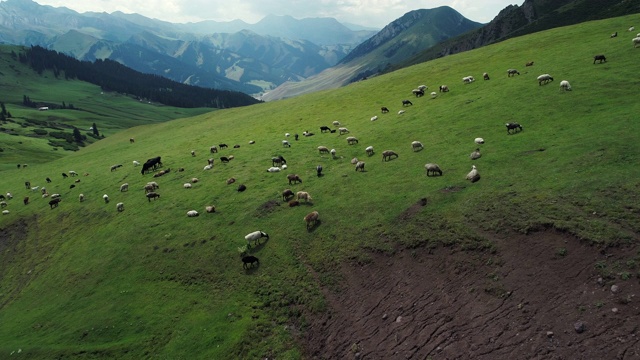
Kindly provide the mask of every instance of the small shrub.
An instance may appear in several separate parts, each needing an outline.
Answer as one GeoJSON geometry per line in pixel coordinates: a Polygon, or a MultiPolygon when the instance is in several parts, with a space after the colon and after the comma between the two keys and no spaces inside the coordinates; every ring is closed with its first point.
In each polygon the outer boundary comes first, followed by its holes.
{"type": "Polygon", "coordinates": [[[566,248],[561,248],[557,249],[556,253],[558,256],[565,257],[568,253],[568,252],[566,248]]]}
{"type": "Polygon", "coordinates": [[[46,130],[37,128],[32,130],[34,131],[33,132],[37,134],[38,135],[46,135],[49,133],[46,130]]]}

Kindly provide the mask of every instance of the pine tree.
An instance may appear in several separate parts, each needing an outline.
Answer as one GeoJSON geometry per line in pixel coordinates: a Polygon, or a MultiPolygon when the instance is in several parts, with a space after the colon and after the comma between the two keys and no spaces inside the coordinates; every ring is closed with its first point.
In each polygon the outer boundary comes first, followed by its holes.
{"type": "Polygon", "coordinates": [[[98,137],[99,135],[99,134],[96,123],[94,122],[92,126],[92,130],[94,135],[98,137]]]}
{"type": "Polygon", "coordinates": [[[84,139],[82,135],[77,127],[74,127],[73,134],[75,142],[78,143],[82,144],[84,139]]]}

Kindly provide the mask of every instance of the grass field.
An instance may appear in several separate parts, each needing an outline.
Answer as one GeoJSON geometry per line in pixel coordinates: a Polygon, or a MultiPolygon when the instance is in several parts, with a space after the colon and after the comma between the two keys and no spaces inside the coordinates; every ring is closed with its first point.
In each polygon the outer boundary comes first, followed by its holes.
{"type": "MultiPolygon", "coordinates": [[[[492,243],[481,233],[514,231],[525,233],[551,228],[572,234],[586,242],[606,247],[637,242],[640,231],[639,207],[640,183],[640,133],[637,64],[640,51],[632,46],[627,24],[638,23],[638,14],[542,32],[410,67],[335,90],[133,128],[134,121],[114,125],[106,138],[61,158],[49,157],[43,162],[31,158],[50,151],[42,144],[33,145],[33,153],[10,160],[30,163],[28,168],[5,167],[0,178],[0,193],[13,192],[0,224],[0,354],[20,353],[31,359],[66,358],[200,358],[207,359],[302,358],[302,349],[292,328],[304,331],[307,314],[327,309],[319,287],[339,284],[336,267],[346,261],[368,262],[371,251],[393,252],[401,248],[450,246],[479,251],[492,251],[492,243]],[[160,155],[168,174],[158,178],[160,199],[148,202],[141,187],[153,179],[131,163],[160,155]],[[271,239],[248,250],[260,259],[260,266],[243,271],[238,249],[245,245],[244,235],[255,230],[267,231],[271,239]],[[308,191],[314,200],[291,209],[279,195],[285,188],[308,191]],[[320,133],[319,127],[338,119],[360,143],[348,146],[344,135],[320,133]],[[52,210],[39,193],[25,189],[24,181],[62,195],[62,203],[52,210]],[[447,83],[451,92],[412,99],[411,90],[421,84],[429,85],[428,93],[447,83]],[[285,156],[289,168],[279,173],[266,173],[275,154],[285,156]],[[204,171],[211,145],[229,144],[217,154],[214,170],[204,171]],[[307,129],[316,135],[293,140],[291,149],[280,145],[285,133],[300,134],[307,129]],[[308,232],[302,217],[314,209],[320,213],[320,223],[308,232]],[[424,164],[437,162],[445,173],[439,177],[425,177],[424,164]],[[59,173],[71,170],[87,174],[70,190],[73,178],[63,179],[59,173]],[[524,126],[524,131],[508,136],[504,125],[515,120],[524,126]],[[474,163],[482,179],[473,185],[464,179],[474,163]],[[388,148],[399,153],[399,158],[383,163],[380,153],[388,148]],[[319,145],[337,149],[337,159],[318,154],[319,145]],[[350,159],[357,157],[366,162],[366,172],[355,172],[350,159]],[[549,72],[556,81],[540,87],[535,77],[549,72]],[[407,219],[403,217],[422,197],[428,201],[407,219]],[[288,185],[287,173],[299,174],[304,183],[288,185]],[[607,63],[591,64],[595,54],[607,54],[607,63]],[[572,92],[559,91],[559,81],[571,81],[572,92]],[[483,156],[473,163],[468,156],[478,146],[483,156]],[[414,153],[409,145],[417,139],[426,149],[414,153]],[[475,75],[476,82],[463,85],[462,76],[475,75]],[[517,68],[522,75],[507,78],[508,68],[517,68]],[[182,186],[196,176],[200,180],[189,190],[182,186]],[[218,156],[235,155],[228,164],[219,163],[218,156]],[[364,147],[374,145],[375,155],[367,158],[364,147]],[[187,219],[187,210],[198,210],[201,216],[187,219]],[[316,177],[315,167],[322,164],[325,176],[316,177]],[[215,204],[217,211],[208,215],[203,208],[215,204]],[[487,143],[477,146],[472,139],[482,136],[487,143]],[[129,183],[129,192],[119,193],[121,183],[129,183]],[[411,99],[413,106],[402,108],[402,99],[411,99]],[[125,212],[116,212],[117,202],[124,202],[125,212]],[[245,192],[236,192],[239,183],[248,186],[245,192]],[[379,114],[381,105],[392,110],[387,114],[379,114]],[[232,186],[225,183],[230,176],[238,179],[232,186]],[[482,81],[482,72],[490,73],[490,81],[482,81]],[[101,195],[108,194],[112,202],[105,204],[101,195]],[[524,67],[526,61],[536,61],[533,67],[524,67]],[[125,165],[111,172],[113,164],[125,165]],[[87,201],[77,201],[81,192],[87,201]],[[620,37],[608,38],[616,30],[620,37]]],[[[139,106],[127,112],[151,120],[158,108],[139,106]]],[[[121,103],[105,102],[95,113],[125,106],[121,103]]],[[[44,90],[33,89],[31,97],[46,98],[44,90]]],[[[94,121],[77,118],[83,126],[94,121]]],[[[112,94],[113,101],[129,101],[112,94]]]]}

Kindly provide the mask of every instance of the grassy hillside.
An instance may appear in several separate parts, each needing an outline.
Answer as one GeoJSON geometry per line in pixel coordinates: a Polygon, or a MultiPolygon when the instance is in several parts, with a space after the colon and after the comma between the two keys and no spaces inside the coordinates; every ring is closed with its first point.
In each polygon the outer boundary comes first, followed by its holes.
{"type": "MultiPolygon", "coordinates": [[[[628,16],[547,31],[415,66],[335,90],[120,131],[62,159],[1,172],[0,193],[13,192],[0,225],[0,354],[21,354],[29,358],[200,358],[207,359],[302,358],[302,350],[296,339],[311,314],[327,310],[320,288],[338,285],[337,266],[346,261],[368,262],[372,251],[393,252],[403,248],[449,246],[478,251],[493,251],[492,241],[482,234],[512,232],[529,233],[552,227],[600,247],[636,243],[639,239],[640,152],[636,68],[640,49],[634,49],[626,29],[639,18],[628,16]],[[270,239],[248,251],[260,259],[260,266],[244,271],[238,254],[246,234],[258,229],[269,233],[270,239]],[[161,177],[142,176],[131,160],[143,161],[157,155],[171,172],[161,177]],[[314,200],[291,209],[279,195],[286,188],[309,191],[314,200]],[[360,143],[348,146],[344,135],[320,133],[319,126],[339,120],[360,143]],[[50,210],[48,200],[24,187],[25,180],[63,196],[59,207],[50,210]],[[446,83],[452,90],[437,97],[412,98],[411,90],[422,83],[431,91],[446,83]],[[203,171],[211,144],[227,143],[230,147],[217,154],[213,170],[203,171]],[[279,173],[266,173],[272,156],[284,155],[289,168],[279,173]],[[148,202],[142,185],[152,180],[159,182],[161,198],[148,202]],[[286,132],[302,134],[307,129],[316,135],[291,141],[291,149],[280,146],[286,132]],[[313,209],[319,212],[321,222],[308,232],[302,218],[313,209]],[[440,177],[425,177],[424,163],[437,162],[445,173],[440,177]],[[482,157],[473,163],[467,156],[478,146],[472,140],[483,136],[482,157]],[[73,178],[63,179],[59,173],[71,170],[87,174],[70,190],[73,178]],[[516,135],[507,135],[504,122],[517,120],[525,129],[516,135]],[[474,163],[482,179],[473,185],[464,179],[474,163]],[[337,160],[316,151],[320,144],[337,150],[337,160]],[[535,77],[549,72],[556,81],[540,87],[535,77]],[[381,152],[394,149],[400,157],[388,162],[381,161],[381,152]],[[354,172],[352,157],[366,161],[366,172],[354,172]],[[287,173],[300,174],[303,184],[288,185],[287,173]],[[572,92],[560,92],[558,85],[563,78],[572,82],[572,92]],[[607,63],[591,64],[594,54],[607,54],[607,63]],[[426,149],[412,153],[410,142],[419,139],[426,149]],[[473,74],[478,81],[463,86],[461,77],[473,74]],[[519,68],[521,75],[507,78],[506,69],[519,68]],[[200,179],[190,190],[182,186],[193,177],[200,179]],[[374,145],[375,155],[367,158],[364,147],[374,145]],[[224,165],[216,159],[228,155],[236,157],[224,165]],[[198,210],[201,216],[187,219],[187,210],[198,210]],[[412,99],[414,106],[402,108],[401,99],[412,99]],[[322,163],[325,175],[317,178],[315,168],[322,163]],[[203,208],[215,204],[217,211],[208,215],[203,208]],[[129,183],[129,192],[118,192],[121,183],[129,183]],[[124,202],[125,212],[116,212],[117,202],[124,202]],[[380,106],[390,107],[391,113],[379,114],[380,106]],[[236,192],[237,184],[246,184],[247,191],[236,192]],[[120,163],[125,166],[112,172],[109,166],[120,163]],[[492,75],[490,81],[482,81],[483,71],[492,75]],[[224,183],[230,176],[238,179],[234,185],[224,183]],[[102,194],[108,194],[112,201],[105,205],[102,194]],[[534,67],[523,67],[526,61],[535,61],[534,67]],[[414,206],[425,197],[427,206],[414,206]],[[608,38],[616,30],[620,37],[608,38]],[[77,201],[81,192],[87,200],[77,201]]],[[[629,260],[640,261],[637,254],[629,253],[629,260]]]]}

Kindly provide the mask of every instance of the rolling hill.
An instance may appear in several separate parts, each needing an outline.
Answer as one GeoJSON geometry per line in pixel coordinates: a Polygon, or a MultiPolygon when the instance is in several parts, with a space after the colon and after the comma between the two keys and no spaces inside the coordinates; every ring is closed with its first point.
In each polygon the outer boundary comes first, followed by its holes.
{"type": "Polygon", "coordinates": [[[81,359],[198,358],[206,359],[415,358],[511,359],[540,357],[633,358],[640,355],[636,332],[638,320],[640,213],[640,154],[636,66],[638,54],[626,29],[639,18],[632,15],[544,31],[402,69],[337,89],[165,122],[128,128],[58,160],[2,171],[0,193],[12,192],[0,224],[0,353],[34,359],[67,358],[81,359]],[[153,178],[131,163],[161,155],[165,175],[153,178]],[[291,208],[280,196],[284,189],[309,191],[313,200],[291,208]],[[320,132],[319,127],[337,120],[360,142],[349,146],[343,134],[320,132]],[[25,188],[24,181],[61,195],[62,202],[55,208],[37,191],[25,188]],[[411,89],[426,83],[429,92],[446,83],[451,91],[413,99],[411,89]],[[247,249],[244,236],[257,229],[269,233],[269,240],[247,249]],[[288,169],[273,174],[266,171],[275,155],[286,157],[288,169]],[[142,187],[149,181],[158,181],[160,198],[147,201],[142,187]],[[239,255],[244,250],[260,259],[260,265],[244,269],[239,255]],[[320,222],[307,230],[302,217],[313,210],[320,212],[320,222]],[[425,176],[425,163],[438,163],[443,176],[425,176]],[[504,123],[517,120],[524,130],[508,135],[504,123]],[[475,184],[464,179],[474,164],[482,176],[475,184]],[[286,133],[301,134],[289,149],[281,145],[286,133]],[[317,153],[319,145],[337,149],[337,158],[317,153]],[[353,157],[366,161],[365,172],[354,172],[353,157]],[[547,72],[556,80],[541,86],[535,78],[547,72]],[[394,149],[400,157],[383,162],[381,152],[394,149]],[[304,182],[289,185],[286,174],[298,173],[304,182]],[[559,80],[570,80],[573,91],[559,91],[559,80]],[[230,147],[212,155],[208,148],[223,142],[230,147]],[[60,173],[72,170],[88,176],[62,178],[60,173]],[[468,155],[478,147],[483,157],[472,162],[468,155]],[[607,62],[593,64],[594,54],[606,54],[607,62]],[[414,139],[426,145],[420,152],[410,149],[414,139]],[[463,85],[461,77],[474,74],[476,82],[463,85]],[[211,156],[216,160],[212,170],[202,170],[211,156]],[[520,76],[507,77],[508,68],[519,68],[520,76]],[[372,144],[376,154],[367,158],[364,147],[372,144]],[[185,216],[192,208],[201,213],[197,218],[185,216]],[[235,158],[222,164],[218,157],[231,155],[235,158]],[[203,211],[207,205],[216,205],[214,214],[203,211]],[[412,99],[413,106],[402,107],[402,99],[412,99]],[[316,165],[323,165],[323,176],[316,176],[316,165]],[[481,146],[473,142],[476,136],[486,139],[481,146]],[[481,81],[483,71],[490,74],[492,80],[481,81]],[[129,183],[128,192],[119,192],[122,183],[129,183]],[[125,166],[110,172],[116,162],[125,166]],[[380,115],[382,105],[392,111],[380,115]],[[121,201],[125,211],[115,211],[121,201]]]}

